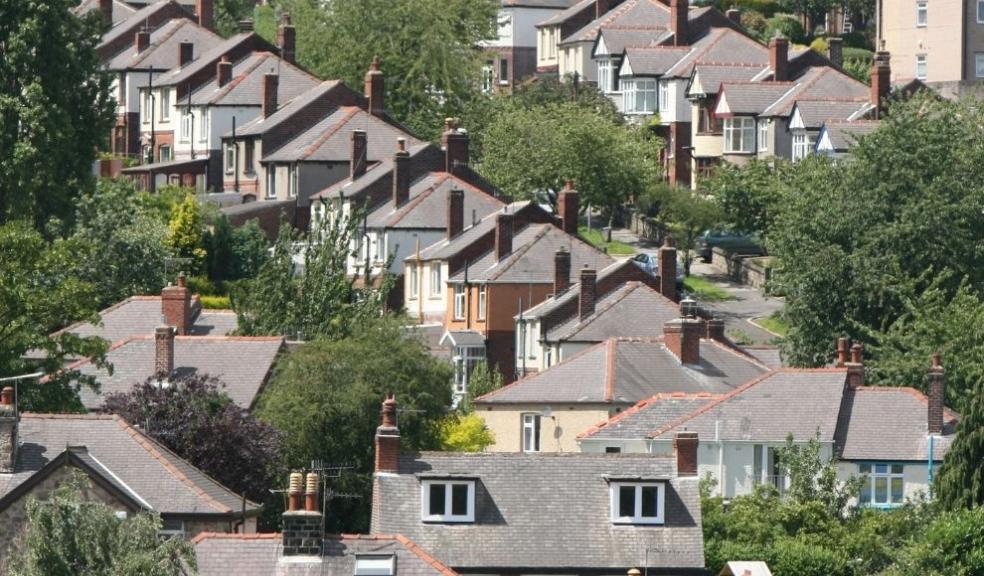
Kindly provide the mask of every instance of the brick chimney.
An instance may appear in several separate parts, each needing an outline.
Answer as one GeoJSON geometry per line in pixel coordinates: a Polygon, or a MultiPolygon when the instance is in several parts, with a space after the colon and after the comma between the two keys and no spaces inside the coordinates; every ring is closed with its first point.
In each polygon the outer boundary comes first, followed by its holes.
{"type": "Polygon", "coordinates": [[[280,24],[278,28],[277,44],[280,49],[280,56],[286,61],[292,64],[296,62],[296,30],[291,21],[290,14],[285,12],[282,16],[280,24]]]}
{"type": "Polygon", "coordinates": [[[563,230],[567,233],[573,235],[577,235],[579,204],[579,194],[574,188],[573,180],[567,180],[558,197],[558,212],[561,219],[561,225],[563,230]]]}
{"type": "Polygon", "coordinates": [[[207,29],[214,31],[214,9],[213,0],[196,0],[196,13],[199,25],[207,29]]]}
{"type": "Polygon", "coordinates": [[[448,191],[447,198],[447,239],[449,240],[460,234],[464,228],[464,191],[456,188],[448,191]]]}
{"type": "Polygon", "coordinates": [[[354,180],[364,174],[367,168],[367,133],[363,130],[353,130],[351,136],[350,180],[354,180]]]}
{"type": "Polygon", "coordinates": [[[697,432],[683,431],[678,433],[674,436],[673,443],[673,448],[676,456],[677,474],[678,477],[698,475],[698,452],[699,440],[697,432]]]}
{"type": "Polygon", "coordinates": [[[217,68],[217,81],[220,88],[231,82],[233,66],[228,56],[222,56],[221,60],[216,64],[217,68]]]}
{"type": "Polygon", "coordinates": [[[139,29],[135,34],[134,46],[137,53],[139,53],[145,50],[149,47],[150,43],[150,32],[146,29],[139,29]]]}
{"type": "Polygon", "coordinates": [[[404,138],[398,138],[398,149],[394,155],[393,174],[392,178],[393,182],[392,196],[395,207],[401,206],[409,200],[410,180],[410,159],[409,154],[406,149],[406,142],[404,138]]]}
{"type": "Polygon", "coordinates": [[[174,371],[175,341],[175,336],[174,329],[170,326],[160,326],[155,331],[155,360],[154,375],[158,380],[165,381],[171,377],[174,371]]]}
{"type": "Polygon", "coordinates": [[[685,46],[689,45],[689,0],[670,0],[671,22],[671,29],[674,34],[673,43],[674,46],[685,46]]]}
{"type": "Polygon", "coordinates": [[[682,364],[698,364],[700,360],[700,339],[702,334],[703,322],[696,318],[688,317],[686,318],[678,318],[665,322],[663,329],[665,346],[679,359],[682,364]]]}
{"type": "Polygon", "coordinates": [[[18,418],[15,405],[14,388],[6,385],[0,392],[0,473],[7,474],[13,473],[16,464],[18,444],[18,418]]]}
{"type": "Polygon", "coordinates": [[[496,222],[495,239],[496,261],[500,261],[512,252],[513,228],[513,215],[506,213],[499,213],[496,222]]]}
{"type": "Polygon", "coordinates": [[[596,270],[586,267],[580,271],[579,278],[578,310],[580,320],[584,320],[595,312],[595,308],[597,293],[597,288],[596,283],[597,275],[596,270]]]}
{"type": "Polygon", "coordinates": [[[454,175],[456,167],[467,166],[469,162],[469,138],[466,132],[458,127],[456,119],[449,118],[445,120],[445,129],[442,135],[442,147],[445,152],[445,171],[454,175]]]}
{"type": "Polygon", "coordinates": [[[238,22],[238,28],[240,33],[246,33],[254,31],[255,26],[253,19],[243,19],[238,22]]]}
{"type": "Polygon", "coordinates": [[[712,318],[706,321],[706,338],[718,342],[725,344],[730,344],[730,343],[725,335],[725,323],[723,319],[717,318],[712,318]]]}
{"type": "Polygon", "coordinates": [[[741,10],[737,8],[731,8],[726,11],[726,15],[729,20],[736,24],[740,26],[742,23],[741,10]]]}
{"type": "Polygon", "coordinates": [[[659,292],[668,299],[675,302],[677,301],[677,289],[676,285],[677,267],[677,252],[671,237],[667,234],[663,246],[659,249],[658,256],[659,292]]]}
{"type": "Polygon", "coordinates": [[[288,492],[288,510],[282,514],[282,555],[286,557],[301,556],[320,556],[322,552],[322,516],[318,506],[319,476],[313,472],[307,474],[306,480],[301,472],[293,472],[290,476],[288,492]],[[303,492],[304,508],[300,505],[303,492]]]}
{"type": "Polygon", "coordinates": [[[184,66],[193,60],[194,48],[194,44],[187,41],[182,41],[179,45],[179,66],[183,67],[184,66]]]}
{"type": "Polygon", "coordinates": [[[839,337],[836,344],[837,356],[837,360],[836,367],[841,368],[845,367],[846,363],[848,362],[849,356],[850,340],[845,337],[839,337]]]}
{"type": "Polygon", "coordinates": [[[263,90],[262,113],[263,117],[267,118],[277,110],[278,106],[278,94],[279,76],[274,73],[265,73],[263,79],[263,90]]]}
{"type": "Polygon", "coordinates": [[[397,424],[397,404],[393,394],[389,394],[382,404],[381,415],[381,425],[376,429],[375,442],[375,470],[377,474],[381,472],[398,472],[398,461],[400,450],[400,436],[397,424]]]}
{"type": "Polygon", "coordinates": [[[836,67],[843,67],[843,40],[839,37],[827,37],[828,48],[828,52],[827,54],[828,58],[836,67]]]}
{"type": "Polygon", "coordinates": [[[854,343],[850,350],[850,361],[845,363],[847,370],[847,386],[852,389],[860,387],[864,385],[863,349],[861,343],[854,343]]]}
{"type": "Polygon", "coordinates": [[[595,12],[594,19],[597,19],[601,17],[605,14],[611,9],[613,4],[613,0],[595,0],[595,12]]]}
{"type": "Polygon", "coordinates": [[[942,434],[943,429],[944,411],[945,391],[944,370],[941,364],[941,357],[939,353],[934,353],[932,360],[933,363],[929,375],[928,416],[927,428],[929,434],[942,434]]]}
{"type": "Polygon", "coordinates": [[[890,56],[888,52],[880,51],[875,54],[873,63],[870,74],[870,99],[871,103],[875,108],[874,112],[876,120],[882,118],[884,114],[886,101],[889,95],[891,86],[891,79],[890,56]]]}
{"type": "Polygon", "coordinates": [[[182,272],[177,278],[177,285],[165,287],[162,291],[161,296],[162,313],[164,324],[173,327],[178,335],[187,335],[191,327],[191,291],[187,288],[185,276],[182,272]]]}
{"type": "Polygon", "coordinates": [[[553,293],[555,296],[560,294],[567,290],[570,286],[571,262],[571,255],[564,247],[560,247],[555,253],[554,264],[554,276],[553,293]]]}
{"type": "Polygon", "coordinates": [[[104,26],[108,29],[113,25],[113,0],[99,0],[99,8],[104,26]]]}
{"type": "Polygon", "coordinates": [[[770,67],[773,72],[773,81],[780,82],[788,80],[788,54],[789,40],[778,34],[769,41],[769,57],[770,67]]]}
{"type": "Polygon", "coordinates": [[[385,92],[384,87],[384,76],[380,68],[380,60],[378,56],[374,56],[369,69],[365,75],[364,88],[364,92],[365,96],[368,100],[368,111],[374,115],[379,115],[385,112],[384,101],[385,92]]]}

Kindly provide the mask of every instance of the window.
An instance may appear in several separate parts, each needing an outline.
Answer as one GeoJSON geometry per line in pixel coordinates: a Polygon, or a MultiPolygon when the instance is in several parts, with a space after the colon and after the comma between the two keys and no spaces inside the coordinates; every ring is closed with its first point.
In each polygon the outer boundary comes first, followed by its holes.
{"type": "Polygon", "coordinates": [[[865,481],[860,494],[860,504],[874,506],[892,506],[904,503],[904,466],[900,464],[883,464],[859,464],[859,472],[865,476],[865,481]]]}
{"type": "Polygon", "coordinates": [[[441,296],[443,290],[441,264],[438,262],[430,265],[430,293],[431,297],[441,296]]]}
{"type": "Polygon", "coordinates": [[[477,314],[479,320],[485,320],[486,316],[486,309],[487,287],[484,283],[478,287],[478,307],[477,314]]]}
{"type": "Polygon", "coordinates": [[[804,159],[813,152],[814,138],[804,131],[798,131],[793,135],[792,150],[792,158],[794,162],[804,159]]]}
{"type": "Polygon", "coordinates": [[[523,428],[523,452],[540,452],[541,423],[541,414],[523,414],[522,418],[523,428]]]}
{"type": "Polygon", "coordinates": [[[598,79],[598,87],[606,94],[614,93],[618,91],[618,78],[617,71],[618,67],[616,61],[610,58],[598,59],[597,67],[598,79]]]}
{"type": "Polygon", "coordinates": [[[671,105],[669,95],[669,81],[660,81],[658,85],[659,87],[659,98],[658,102],[659,110],[667,112],[671,109],[671,105]]]}
{"type": "Polygon", "coordinates": [[[275,198],[277,194],[276,189],[276,165],[271,165],[267,171],[267,185],[266,196],[269,198],[275,198]]]}
{"type": "Polygon", "coordinates": [[[751,117],[735,117],[724,119],[724,153],[751,153],[754,149],[755,127],[755,119],[751,117]]]}
{"type": "Polygon", "coordinates": [[[395,573],[395,555],[357,555],[356,559],[354,576],[393,576],[395,573]]]}
{"type": "Polygon", "coordinates": [[[166,88],[161,91],[160,112],[160,117],[162,121],[170,121],[170,108],[171,110],[170,98],[171,94],[169,89],[166,88]]]}
{"type": "Polygon", "coordinates": [[[159,148],[159,162],[167,162],[172,159],[171,148],[169,145],[161,145],[159,148]]]}
{"type": "Polygon", "coordinates": [[[923,0],[919,0],[916,4],[916,27],[926,27],[928,20],[928,5],[927,1],[923,0]]]}
{"type": "Polygon", "coordinates": [[[705,134],[710,134],[719,133],[720,127],[716,117],[713,112],[713,110],[706,100],[702,100],[698,106],[698,133],[705,134]]]}
{"type": "Polygon", "coordinates": [[[552,361],[553,351],[552,347],[548,346],[545,353],[545,362],[546,368],[552,367],[552,361]]]}
{"type": "Polygon", "coordinates": [[[424,480],[422,484],[422,521],[427,522],[474,522],[474,481],[448,481],[424,480]]]}
{"type": "Polygon", "coordinates": [[[976,9],[977,15],[977,23],[984,24],[984,0],[977,0],[977,11],[976,9]]]}
{"type": "Polygon", "coordinates": [[[455,347],[452,360],[454,365],[454,390],[456,394],[463,394],[467,392],[468,383],[470,375],[476,366],[481,362],[486,360],[485,349],[483,346],[462,346],[455,347]]]}
{"type": "Polygon", "coordinates": [[[494,68],[492,60],[488,60],[482,69],[482,92],[487,94],[492,93],[494,77],[494,68]]]}
{"type": "Polygon", "coordinates": [[[769,120],[763,119],[758,122],[759,133],[758,134],[758,150],[761,152],[767,152],[769,148],[768,144],[769,124],[769,120]]]}
{"type": "Polygon", "coordinates": [[[466,311],[465,309],[466,299],[466,286],[463,284],[454,284],[453,307],[454,320],[464,320],[466,311]]]}
{"type": "Polygon", "coordinates": [[[288,166],[288,196],[292,198],[297,196],[298,172],[296,164],[291,164],[293,165],[288,166]]]}
{"type": "Polygon", "coordinates": [[[605,453],[616,454],[621,453],[621,447],[615,446],[606,446],[605,449],[605,453]]]}
{"type": "Polygon", "coordinates": [[[548,30],[549,37],[548,44],[548,54],[551,59],[556,58],[557,54],[557,41],[556,41],[559,30],[556,26],[548,30]]]}
{"type": "Polygon", "coordinates": [[[154,113],[153,102],[153,97],[149,89],[143,92],[142,119],[143,123],[150,123],[151,117],[154,113]]]}
{"type": "Polygon", "coordinates": [[[977,78],[984,78],[984,53],[975,53],[975,74],[977,78]]]}
{"type": "Polygon", "coordinates": [[[181,121],[180,140],[186,142],[189,140],[193,125],[193,117],[190,111],[182,111],[181,121]]]}
{"type": "Polygon", "coordinates": [[[650,114],[655,111],[656,101],[656,81],[653,79],[627,79],[623,81],[623,102],[624,112],[628,114],[650,114]]]}
{"type": "Polygon", "coordinates": [[[161,519],[162,521],[162,526],[159,532],[159,536],[166,538],[184,538],[185,534],[185,529],[183,520],[165,517],[161,519]]]}
{"type": "Polygon", "coordinates": [[[927,58],[925,54],[921,54],[916,56],[916,78],[920,80],[925,80],[927,77],[927,58]]]}
{"type": "Polygon", "coordinates": [[[207,110],[203,108],[199,113],[199,138],[198,136],[199,142],[208,142],[208,115],[207,110]]]}
{"type": "Polygon", "coordinates": [[[247,174],[254,174],[254,140],[250,140],[245,143],[245,148],[244,169],[247,174]]]}
{"type": "Polygon", "coordinates": [[[631,483],[615,482],[610,485],[611,503],[611,519],[613,523],[624,524],[662,524],[664,520],[664,483],[631,483]]]}
{"type": "Polygon", "coordinates": [[[419,291],[419,286],[418,269],[416,263],[410,266],[409,292],[411,299],[416,299],[418,295],[419,291]]]}
{"type": "Polygon", "coordinates": [[[499,61],[499,80],[500,84],[508,84],[509,78],[509,63],[508,59],[502,58],[499,61]]]}
{"type": "Polygon", "coordinates": [[[231,145],[227,145],[225,152],[225,171],[228,175],[235,171],[235,160],[236,144],[234,143],[231,145]]]}
{"type": "Polygon", "coordinates": [[[753,482],[756,484],[769,484],[776,488],[781,495],[785,492],[786,484],[786,477],[782,469],[774,447],[760,444],[755,444],[753,447],[753,482]]]}

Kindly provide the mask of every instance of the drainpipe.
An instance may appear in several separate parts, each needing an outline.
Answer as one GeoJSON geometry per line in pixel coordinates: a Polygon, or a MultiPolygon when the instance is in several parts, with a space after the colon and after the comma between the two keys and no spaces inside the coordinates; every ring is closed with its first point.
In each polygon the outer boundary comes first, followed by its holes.
{"type": "Polygon", "coordinates": [[[930,497],[931,499],[933,495],[933,485],[934,473],[933,469],[934,449],[934,442],[935,438],[934,435],[929,435],[928,440],[928,448],[927,471],[928,485],[930,497]]]}
{"type": "Polygon", "coordinates": [[[724,445],[720,437],[720,420],[715,420],[715,441],[717,442],[719,450],[718,459],[719,494],[723,499],[725,496],[724,458],[724,445]]]}

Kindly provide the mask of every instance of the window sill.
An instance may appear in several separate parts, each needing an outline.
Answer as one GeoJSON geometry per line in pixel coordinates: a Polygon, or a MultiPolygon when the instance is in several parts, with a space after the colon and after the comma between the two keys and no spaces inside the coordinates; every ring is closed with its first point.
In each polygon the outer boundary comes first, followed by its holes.
{"type": "Polygon", "coordinates": [[[663,526],[665,523],[661,520],[651,520],[637,519],[627,520],[620,519],[618,520],[612,520],[612,524],[616,526],[663,526]]]}
{"type": "Polygon", "coordinates": [[[724,132],[709,132],[699,131],[695,134],[698,136],[722,136],[724,132]]]}
{"type": "Polygon", "coordinates": [[[739,155],[750,156],[758,153],[755,151],[735,151],[723,150],[722,154],[729,155],[739,155]]]}
{"type": "Polygon", "coordinates": [[[474,519],[465,517],[464,518],[444,517],[425,517],[420,520],[427,524],[474,524],[474,519]]]}

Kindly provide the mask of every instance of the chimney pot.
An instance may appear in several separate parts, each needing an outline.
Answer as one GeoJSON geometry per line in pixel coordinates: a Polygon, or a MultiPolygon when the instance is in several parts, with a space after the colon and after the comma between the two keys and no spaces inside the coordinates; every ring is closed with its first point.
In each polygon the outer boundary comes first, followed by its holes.
{"type": "Polygon", "coordinates": [[[573,180],[566,180],[565,187],[561,191],[558,198],[558,210],[561,221],[562,229],[567,233],[573,235],[577,235],[578,223],[579,201],[579,194],[574,188],[573,180]]]}
{"type": "Polygon", "coordinates": [[[676,434],[673,441],[673,445],[676,456],[677,472],[677,476],[697,476],[698,472],[698,454],[699,438],[696,432],[683,431],[676,434]]]}
{"type": "Polygon", "coordinates": [[[282,557],[303,556],[317,556],[322,554],[323,550],[322,516],[318,509],[318,474],[309,472],[306,479],[301,472],[294,472],[290,474],[288,510],[282,514],[282,557]],[[300,506],[303,492],[304,508],[300,506]]]}
{"type": "Polygon", "coordinates": [[[448,191],[447,202],[447,239],[449,240],[455,237],[463,231],[464,225],[464,191],[456,188],[448,191]]]}
{"type": "Polygon", "coordinates": [[[555,257],[554,261],[555,267],[553,293],[556,296],[566,291],[570,285],[571,263],[571,255],[563,246],[555,252],[555,257]]]}
{"type": "Polygon", "coordinates": [[[850,344],[849,339],[845,337],[839,337],[836,345],[837,355],[837,367],[844,367],[848,361],[848,357],[850,344]]]}
{"type": "Polygon", "coordinates": [[[846,363],[847,373],[847,383],[849,388],[857,388],[864,385],[864,370],[862,348],[861,343],[855,343],[850,350],[850,362],[846,363]]]}
{"type": "Polygon", "coordinates": [[[145,50],[149,47],[150,43],[150,32],[146,29],[141,29],[135,33],[135,49],[137,53],[139,53],[145,50]]]}
{"type": "Polygon", "coordinates": [[[673,33],[673,46],[685,46],[689,45],[689,0],[670,0],[671,18],[671,29],[673,33]]]}
{"type": "Polygon", "coordinates": [[[941,358],[938,352],[933,355],[933,361],[929,375],[929,384],[927,426],[928,434],[942,434],[943,429],[945,394],[945,389],[944,370],[941,364],[941,358]]]}
{"type": "Polygon", "coordinates": [[[828,58],[836,67],[843,67],[843,40],[839,37],[827,37],[828,49],[828,58]]]}
{"type": "Polygon", "coordinates": [[[678,297],[677,292],[676,280],[677,274],[677,251],[673,244],[673,239],[667,234],[663,246],[659,249],[658,256],[659,292],[666,298],[672,301],[676,302],[678,297]]]}
{"type": "Polygon", "coordinates": [[[788,39],[778,34],[769,41],[769,47],[770,67],[773,72],[773,81],[782,82],[788,80],[788,51],[789,43],[788,39]]]}
{"type": "Polygon", "coordinates": [[[381,415],[381,425],[376,429],[375,444],[375,472],[397,472],[400,447],[400,436],[397,424],[397,404],[394,396],[390,394],[382,404],[381,415]]]}
{"type": "Polygon", "coordinates": [[[190,42],[184,41],[179,44],[179,66],[184,66],[193,60],[194,48],[194,44],[190,42]]]}
{"type": "Polygon", "coordinates": [[[723,319],[717,318],[713,318],[706,321],[707,335],[707,339],[726,344],[730,344],[730,343],[725,335],[725,323],[723,319]]]}
{"type": "Polygon", "coordinates": [[[664,343],[667,349],[674,354],[682,364],[700,364],[700,340],[702,333],[706,331],[703,326],[703,321],[695,318],[678,318],[666,322],[663,327],[664,343]]]}
{"type": "Polygon", "coordinates": [[[597,275],[595,270],[587,267],[580,270],[579,283],[579,293],[578,304],[580,321],[584,320],[595,312],[595,308],[597,291],[596,281],[597,275]]]}
{"type": "Polygon", "coordinates": [[[295,63],[296,59],[296,30],[291,23],[291,19],[289,13],[283,13],[281,22],[278,28],[278,40],[277,44],[280,49],[280,55],[286,62],[295,63]]]}
{"type": "Polygon", "coordinates": [[[317,501],[319,486],[319,477],[317,473],[313,472],[309,472],[306,477],[305,504],[305,510],[309,512],[318,512],[318,501],[317,501]]]}
{"type": "Polygon", "coordinates": [[[512,252],[513,226],[513,214],[501,213],[497,215],[495,237],[496,260],[499,261],[503,259],[512,252]]]}
{"type": "Polygon", "coordinates": [[[353,130],[351,137],[350,179],[354,180],[361,176],[366,172],[367,166],[367,133],[363,130],[353,130]]]}
{"type": "Polygon", "coordinates": [[[171,377],[174,371],[175,338],[174,329],[170,326],[159,326],[155,332],[155,377],[160,380],[165,381],[171,377]]]}
{"type": "Polygon", "coordinates": [[[300,472],[292,472],[289,477],[289,483],[288,494],[289,498],[288,503],[288,511],[295,511],[301,509],[301,499],[303,479],[303,474],[300,472]]]}
{"type": "Polygon", "coordinates": [[[404,138],[399,138],[397,142],[398,149],[394,155],[393,174],[393,186],[392,195],[395,208],[401,206],[409,200],[410,186],[410,159],[409,154],[406,150],[406,143],[404,138]]]}
{"type": "Polygon", "coordinates": [[[279,76],[274,73],[266,73],[263,78],[263,91],[262,114],[264,118],[267,118],[277,111],[278,105],[278,94],[279,76]]]}
{"type": "Polygon", "coordinates": [[[742,23],[741,14],[741,10],[737,8],[731,8],[726,11],[726,17],[734,23],[740,26],[742,23]]]}
{"type": "Polygon", "coordinates": [[[199,25],[210,30],[214,30],[214,9],[213,0],[196,0],[196,13],[199,25]]]}
{"type": "Polygon", "coordinates": [[[364,87],[364,92],[365,96],[368,100],[368,111],[374,115],[380,115],[385,112],[384,101],[385,94],[384,85],[384,76],[380,68],[380,60],[378,56],[374,56],[371,63],[370,67],[365,76],[364,87]]]}

